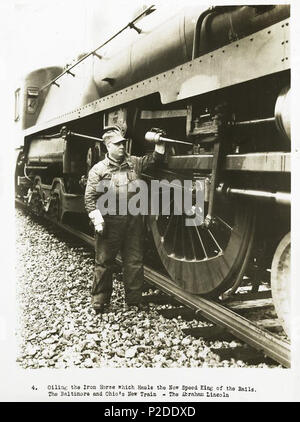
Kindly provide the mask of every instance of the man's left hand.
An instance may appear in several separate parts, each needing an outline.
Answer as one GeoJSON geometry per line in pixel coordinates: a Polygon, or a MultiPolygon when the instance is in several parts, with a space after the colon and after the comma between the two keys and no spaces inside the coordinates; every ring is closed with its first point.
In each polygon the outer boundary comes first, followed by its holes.
{"type": "MultiPolygon", "coordinates": [[[[160,154],[164,154],[165,152],[165,143],[162,141],[155,144],[155,151],[160,154]]],[[[151,128],[150,131],[151,132],[157,133],[161,135],[162,137],[166,136],[166,131],[164,129],[158,128],[151,128]]]]}
{"type": "Polygon", "coordinates": [[[155,151],[160,154],[164,154],[165,152],[165,143],[163,142],[158,142],[160,143],[156,143],[155,146],[155,151]]]}

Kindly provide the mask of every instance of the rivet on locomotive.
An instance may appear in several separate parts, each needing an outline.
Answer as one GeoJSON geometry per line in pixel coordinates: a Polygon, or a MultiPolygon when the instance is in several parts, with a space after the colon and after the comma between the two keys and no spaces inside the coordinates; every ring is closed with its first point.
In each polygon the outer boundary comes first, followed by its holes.
{"type": "Polygon", "coordinates": [[[152,6],[142,12],[106,43],[84,55],[67,68],[51,67],[32,71],[16,91],[16,122],[23,128],[23,145],[19,152],[16,167],[16,196],[39,214],[45,214],[57,221],[75,225],[79,230],[89,232],[88,220],[84,207],[83,197],[88,171],[106,153],[99,137],[104,126],[114,124],[121,126],[128,139],[126,149],[137,156],[152,150],[153,144],[145,142],[145,133],[153,127],[164,128],[167,137],[187,143],[168,143],[165,163],[159,171],[145,173],[144,178],[203,180],[205,188],[205,218],[203,226],[185,227],[185,216],[160,215],[147,218],[148,231],[161,262],[175,284],[190,292],[211,297],[226,296],[234,292],[246,276],[252,281],[254,290],[262,280],[271,280],[272,292],[277,312],[289,333],[290,233],[290,128],[289,105],[290,80],[289,21],[290,11],[288,5],[243,6],[219,6],[206,9],[193,5],[163,21],[158,10],[152,6]]]}

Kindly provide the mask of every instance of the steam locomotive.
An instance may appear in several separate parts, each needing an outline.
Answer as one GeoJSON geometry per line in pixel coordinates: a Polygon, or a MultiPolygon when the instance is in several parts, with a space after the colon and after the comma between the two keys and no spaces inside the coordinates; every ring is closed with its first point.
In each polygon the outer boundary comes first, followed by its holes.
{"type": "Polygon", "coordinates": [[[16,196],[38,214],[45,214],[56,221],[75,224],[79,231],[89,231],[83,198],[87,175],[92,166],[105,156],[105,148],[100,138],[103,127],[118,124],[127,138],[126,151],[138,156],[150,152],[153,146],[145,142],[145,133],[152,127],[163,128],[169,138],[186,141],[191,144],[170,143],[162,168],[144,174],[144,179],[174,180],[202,180],[205,188],[205,221],[201,226],[185,227],[185,216],[160,215],[147,218],[147,226],[158,255],[174,284],[189,292],[210,297],[233,294],[247,275],[256,287],[262,279],[271,279],[272,293],[278,314],[288,332],[290,252],[290,127],[289,108],[290,86],[289,22],[290,12],[288,5],[218,6],[205,9],[200,5],[192,5],[163,21],[159,10],[152,6],[144,9],[120,31],[94,50],[79,57],[77,61],[65,67],[49,67],[32,71],[15,92],[15,122],[23,128],[23,147],[18,152],[16,168],[16,196]]]}

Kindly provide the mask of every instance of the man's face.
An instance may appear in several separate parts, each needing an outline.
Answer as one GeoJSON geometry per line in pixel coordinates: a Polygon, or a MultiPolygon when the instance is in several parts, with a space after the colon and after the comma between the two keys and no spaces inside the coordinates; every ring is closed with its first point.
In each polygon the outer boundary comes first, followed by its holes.
{"type": "Polygon", "coordinates": [[[121,142],[113,143],[111,142],[106,145],[108,152],[109,156],[114,159],[119,161],[123,159],[125,155],[125,141],[119,141],[121,142]]]}

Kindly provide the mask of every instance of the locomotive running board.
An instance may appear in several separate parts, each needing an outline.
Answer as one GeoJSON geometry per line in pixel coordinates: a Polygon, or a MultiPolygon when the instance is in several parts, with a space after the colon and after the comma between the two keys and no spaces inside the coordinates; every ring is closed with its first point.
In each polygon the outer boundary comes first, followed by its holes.
{"type": "Polygon", "coordinates": [[[142,80],[115,92],[83,105],[60,116],[55,116],[50,120],[40,123],[29,128],[24,131],[24,137],[34,134],[49,128],[69,122],[128,103],[155,93],[160,94],[162,104],[168,104],[183,100],[210,92],[246,82],[260,77],[290,70],[290,61],[288,45],[289,41],[289,19],[286,19],[271,26],[211,52],[146,79],[142,80]]]}
{"type": "Polygon", "coordinates": [[[257,349],[273,359],[277,362],[288,368],[291,366],[291,352],[289,343],[275,336],[239,315],[234,312],[215,302],[189,293],[174,285],[165,277],[155,272],[148,267],[144,267],[144,277],[149,283],[154,284],[165,293],[171,296],[175,296],[179,302],[201,314],[206,318],[217,325],[225,328],[236,337],[257,349]]]}

